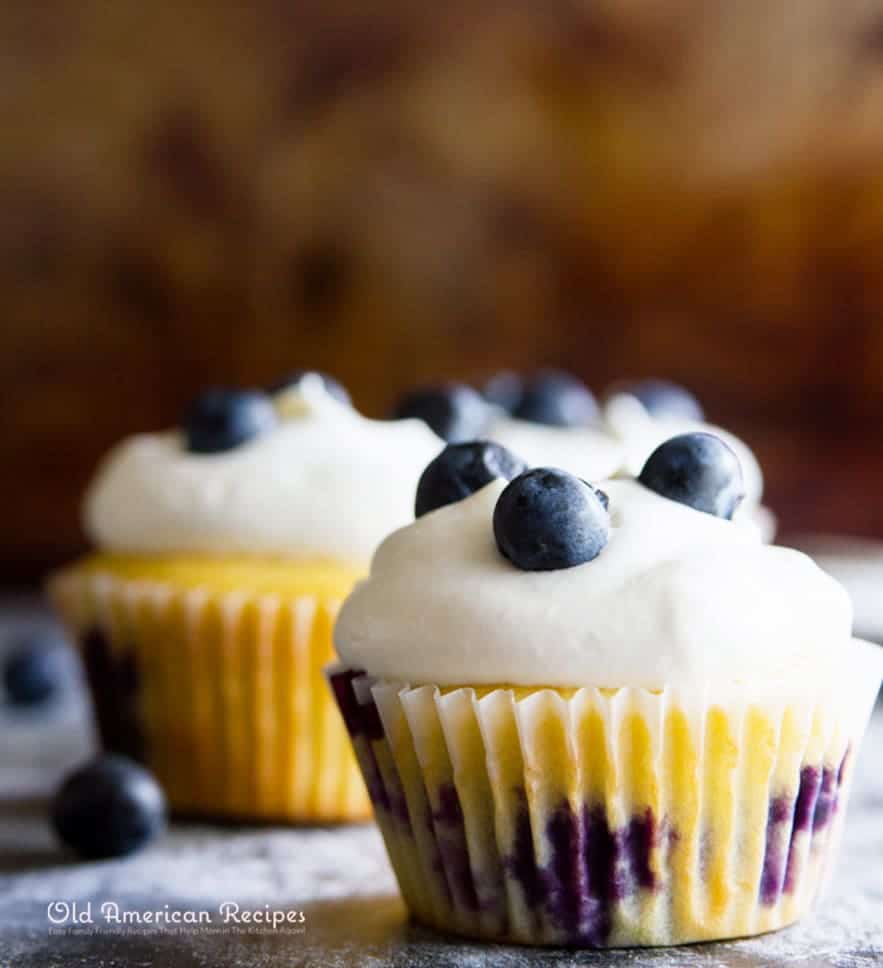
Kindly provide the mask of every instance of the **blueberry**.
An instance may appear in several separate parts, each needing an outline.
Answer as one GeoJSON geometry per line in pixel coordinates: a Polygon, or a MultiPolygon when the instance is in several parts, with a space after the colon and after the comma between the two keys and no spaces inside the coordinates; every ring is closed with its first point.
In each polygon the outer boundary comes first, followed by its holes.
{"type": "Polygon", "coordinates": [[[487,381],[483,388],[483,395],[488,402],[511,414],[518,407],[524,392],[524,380],[516,372],[505,370],[496,374],[487,381]]]}
{"type": "Polygon", "coordinates": [[[191,453],[212,454],[232,449],[275,425],[277,420],[275,409],[269,397],[261,391],[247,390],[235,390],[216,388],[203,392],[191,406],[187,414],[183,427],[188,449],[191,453]]]}
{"type": "Polygon", "coordinates": [[[64,648],[52,639],[35,638],[16,643],[7,655],[3,667],[3,677],[7,698],[12,705],[27,706],[41,704],[61,690],[66,673],[64,648]]]}
{"type": "Polygon", "coordinates": [[[320,378],[327,394],[345,405],[352,405],[351,397],[345,387],[336,379],[323,371],[298,369],[290,372],[282,379],[273,384],[267,391],[272,395],[296,387],[306,375],[314,375],[320,378]]]}
{"type": "Polygon", "coordinates": [[[120,857],[143,847],[162,831],[166,822],[166,801],[163,791],[151,773],[128,758],[116,755],[103,755],[76,770],[63,781],[52,802],[51,819],[59,838],[83,857],[92,858],[120,857]]]}
{"type": "Polygon", "coordinates": [[[490,421],[491,411],[485,400],[472,387],[459,383],[449,383],[415,390],[405,395],[395,407],[393,415],[396,419],[417,418],[424,420],[434,432],[448,442],[455,443],[472,440],[481,436],[490,421]]]}
{"type": "Polygon", "coordinates": [[[609,534],[609,519],[604,495],[582,480],[564,471],[552,468],[535,468],[520,475],[509,483],[499,497],[493,516],[493,526],[498,550],[518,568],[534,571],[563,569],[588,562],[597,557],[606,545],[609,534]]]}
{"type": "Polygon", "coordinates": [[[667,380],[649,379],[629,384],[624,384],[616,388],[617,392],[626,393],[638,399],[649,414],[655,417],[668,417],[699,422],[704,419],[704,412],[698,400],[684,387],[667,380]]]}
{"type": "Polygon", "coordinates": [[[554,370],[545,370],[539,372],[525,387],[521,398],[513,413],[515,418],[555,426],[577,426],[590,424],[596,421],[598,416],[598,407],[593,395],[581,380],[565,372],[554,370]]]}
{"type": "Polygon", "coordinates": [[[477,441],[460,444],[449,444],[425,469],[418,484],[414,514],[419,517],[440,507],[457,502],[474,493],[496,478],[510,480],[527,469],[526,463],[499,444],[485,441],[477,441]]]}
{"type": "Polygon", "coordinates": [[[648,458],[639,476],[640,482],[660,495],[721,518],[730,519],[744,497],[744,487],[740,463],[732,449],[719,438],[709,433],[695,432],[674,437],[661,444],[648,458]]]}

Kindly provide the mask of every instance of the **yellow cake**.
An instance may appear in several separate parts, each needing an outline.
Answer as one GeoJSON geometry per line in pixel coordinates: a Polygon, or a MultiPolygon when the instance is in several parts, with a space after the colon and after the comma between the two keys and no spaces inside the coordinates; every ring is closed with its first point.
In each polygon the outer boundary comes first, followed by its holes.
{"type": "MultiPolygon", "coordinates": [[[[103,747],[141,759],[154,771],[176,812],[308,822],[366,819],[370,806],[339,715],[322,679],[321,668],[334,658],[332,628],[340,603],[363,572],[375,544],[391,529],[413,517],[413,488],[421,468],[441,445],[422,423],[368,421],[327,392],[319,380],[309,376],[271,398],[257,393],[258,429],[238,440],[236,423],[200,449],[199,428],[192,414],[182,432],[136,436],[122,443],[104,462],[86,496],[85,525],[99,550],[50,578],[49,592],[81,650],[103,747]]],[[[250,407],[235,393],[214,407],[250,407]]]]}

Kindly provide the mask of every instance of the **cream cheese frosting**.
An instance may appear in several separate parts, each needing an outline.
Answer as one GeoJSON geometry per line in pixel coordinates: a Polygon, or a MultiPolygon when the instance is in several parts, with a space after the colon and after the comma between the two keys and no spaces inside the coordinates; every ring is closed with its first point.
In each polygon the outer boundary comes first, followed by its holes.
{"type": "Polygon", "coordinates": [[[572,568],[543,572],[521,571],[505,560],[496,547],[492,526],[493,509],[506,482],[496,480],[463,501],[434,511],[388,537],[375,553],[370,574],[345,602],[337,624],[336,645],[342,661],[373,676],[413,683],[579,687],[700,687],[708,683],[821,683],[842,659],[851,637],[851,607],[845,591],[805,555],[795,550],[761,544],[756,532],[661,497],[633,480],[617,479],[600,484],[609,497],[611,529],[607,546],[595,560],[572,568]]]}
{"type": "Polygon", "coordinates": [[[492,425],[486,437],[504,446],[527,462],[529,466],[551,466],[563,468],[587,481],[603,480],[613,475],[624,465],[626,451],[621,442],[602,430],[589,427],[557,427],[501,416],[492,425]]]}
{"type": "Polygon", "coordinates": [[[273,428],[234,449],[215,454],[188,453],[181,432],[140,434],[122,441],[104,460],[86,494],[83,520],[88,536],[101,550],[122,553],[158,553],[263,554],[310,558],[339,558],[358,563],[368,561],[381,539],[413,519],[414,494],[421,472],[442,448],[442,441],[420,420],[372,421],[328,394],[317,376],[307,376],[294,388],[279,394],[275,401],[281,421],[273,428]]]}

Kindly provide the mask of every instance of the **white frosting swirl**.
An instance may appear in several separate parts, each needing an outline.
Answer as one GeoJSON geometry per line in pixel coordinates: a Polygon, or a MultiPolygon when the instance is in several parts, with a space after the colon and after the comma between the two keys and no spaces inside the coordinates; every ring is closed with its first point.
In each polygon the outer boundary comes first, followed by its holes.
{"type": "Polygon", "coordinates": [[[621,468],[625,459],[625,449],[619,441],[603,431],[589,427],[557,427],[501,416],[493,424],[487,436],[526,461],[529,466],[561,467],[587,481],[605,480],[621,468]]]}
{"type": "Polygon", "coordinates": [[[533,686],[663,687],[746,682],[820,682],[842,659],[851,635],[851,607],[845,591],[801,552],[762,544],[753,531],[661,497],[634,481],[622,479],[601,484],[610,498],[611,532],[607,546],[593,562],[548,573],[520,571],[498,553],[492,530],[493,509],[505,483],[497,480],[462,502],[439,509],[390,536],[375,553],[370,575],[345,602],[336,629],[336,645],[342,661],[376,676],[415,683],[447,685],[507,684],[533,686]]]}
{"type": "Polygon", "coordinates": [[[367,562],[381,539],[413,519],[414,494],[421,473],[443,444],[420,420],[371,421],[327,394],[318,377],[305,377],[298,386],[279,395],[276,401],[281,420],[278,426],[229,451],[207,455],[187,452],[181,433],[140,434],[123,441],[107,456],[86,494],[83,520],[89,537],[102,550],[126,553],[236,553],[280,555],[301,558],[340,558],[356,563],[367,562]]]}

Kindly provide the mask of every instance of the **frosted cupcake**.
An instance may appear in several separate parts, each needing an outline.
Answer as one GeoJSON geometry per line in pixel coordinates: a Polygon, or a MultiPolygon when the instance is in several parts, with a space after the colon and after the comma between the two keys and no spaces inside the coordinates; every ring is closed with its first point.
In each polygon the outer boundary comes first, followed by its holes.
{"type": "Polygon", "coordinates": [[[637,479],[615,479],[594,487],[561,470],[533,469],[489,444],[449,448],[426,469],[418,494],[418,520],[389,537],[376,552],[369,576],[343,605],[335,633],[342,665],[329,671],[405,901],[414,917],[436,928],[490,940],[593,946],[664,945],[756,934],[790,924],[808,910],[830,868],[842,827],[855,756],[883,670],[879,649],[851,639],[851,610],[844,590],[797,551],[762,544],[757,534],[731,521],[745,493],[737,458],[711,434],[689,434],[667,442],[652,454],[637,479]]]}
{"type": "Polygon", "coordinates": [[[338,713],[328,695],[320,671],[333,657],[332,628],[338,608],[384,535],[413,519],[413,494],[421,471],[442,444],[420,421],[377,422],[359,416],[336,384],[311,374],[297,375],[273,396],[258,392],[212,391],[198,399],[180,431],[132,436],[116,447],[102,464],[85,497],[84,527],[98,551],[51,578],[50,594],[80,645],[104,747],[146,761],[163,785],[173,808],[180,812],[303,821],[339,821],[366,817],[371,809],[338,713]]]}

